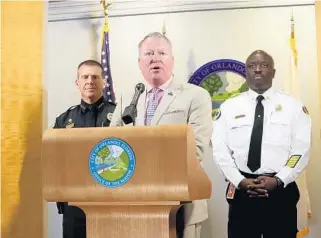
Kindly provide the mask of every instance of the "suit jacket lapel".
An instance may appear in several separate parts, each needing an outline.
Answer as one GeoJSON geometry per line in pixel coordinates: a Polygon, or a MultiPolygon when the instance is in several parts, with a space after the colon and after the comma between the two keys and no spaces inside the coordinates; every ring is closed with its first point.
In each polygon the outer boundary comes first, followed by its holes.
{"type": "Polygon", "coordinates": [[[167,109],[171,103],[175,98],[178,92],[181,88],[181,86],[179,85],[175,85],[173,86],[171,88],[171,86],[167,89],[166,89],[162,98],[155,112],[155,114],[151,122],[151,125],[157,125],[162,116],[167,109]]]}

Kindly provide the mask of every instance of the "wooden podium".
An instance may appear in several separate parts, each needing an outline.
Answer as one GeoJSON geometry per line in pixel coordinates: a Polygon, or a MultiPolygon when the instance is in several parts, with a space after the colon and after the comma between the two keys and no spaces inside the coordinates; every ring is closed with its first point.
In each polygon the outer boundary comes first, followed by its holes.
{"type": "Polygon", "coordinates": [[[192,127],[188,125],[169,125],[167,126],[151,126],[95,128],[51,129],[46,131],[43,138],[42,151],[43,189],[44,198],[50,202],[67,202],[83,209],[86,215],[87,233],[87,238],[176,238],[176,212],[181,205],[190,201],[210,198],[211,192],[211,183],[207,176],[196,159],[196,147],[192,127]],[[91,172],[90,161],[94,147],[100,142],[109,138],[117,138],[127,143],[134,152],[135,160],[135,168],[130,179],[121,186],[109,188],[96,181],[91,172]]]}

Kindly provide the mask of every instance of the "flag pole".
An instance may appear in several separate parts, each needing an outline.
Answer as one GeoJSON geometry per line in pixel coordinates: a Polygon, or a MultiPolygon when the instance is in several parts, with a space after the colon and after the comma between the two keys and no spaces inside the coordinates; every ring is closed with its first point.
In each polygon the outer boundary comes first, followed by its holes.
{"type": "Polygon", "coordinates": [[[108,7],[113,4],[111,3],[107,3],[106,0],[101,0],[100,3],[102,5],[104,12],[104,25],[102,29],[102,38],[101,45],[102,43],[101,52],[101,62],[103,69],[103,78],[105,82],[105,86],[103,90],[103,94],[104,98],[110,102],[112,102],[116,103],[116,99],[115,94],[113,88],[113,84],[111,75],[110,62],[109,38],[109,33],[108,12],[108,7]]]}

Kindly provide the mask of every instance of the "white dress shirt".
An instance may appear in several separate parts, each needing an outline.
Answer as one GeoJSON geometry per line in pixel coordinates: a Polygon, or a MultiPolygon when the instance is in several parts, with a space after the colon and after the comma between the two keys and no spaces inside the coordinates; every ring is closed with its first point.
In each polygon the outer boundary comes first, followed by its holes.
{"type": "Polygon", "coordinates": [[[264,119],[261,156],[261,167],[253,173],[247,166],[249,148],[255,112],[257,92],[250,90],[227,100],[222,104],[218,113],[217,119],[213,121],[213,131],[212,138],[214,159],[226,178],[237,187],[244,178],[240,171],[253,174],[275,173],[284,182],[284,186],[294,181],[307,165],[309,160],[309,155],[311,143],[311,119],[304,105],[292,97],[282,92],[278,92],[271,88],[263,94],[265,99],[262,101],[264,108],[264,119]]]}

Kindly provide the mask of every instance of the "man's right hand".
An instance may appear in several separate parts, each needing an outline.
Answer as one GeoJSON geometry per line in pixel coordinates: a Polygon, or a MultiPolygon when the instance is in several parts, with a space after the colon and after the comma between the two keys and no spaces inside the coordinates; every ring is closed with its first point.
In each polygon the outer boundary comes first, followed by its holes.
{"type": "Polygon", "coordinates": [[[251,179],[245,178],[240,182],[239,187],[239,188],[245,190],[250,197],[254,197],[263,198],[268,197],[268,191],[264,189],[260,188],[253,189],[252,186],[261,183],[257,180],[255,179],[251,179]]]}

